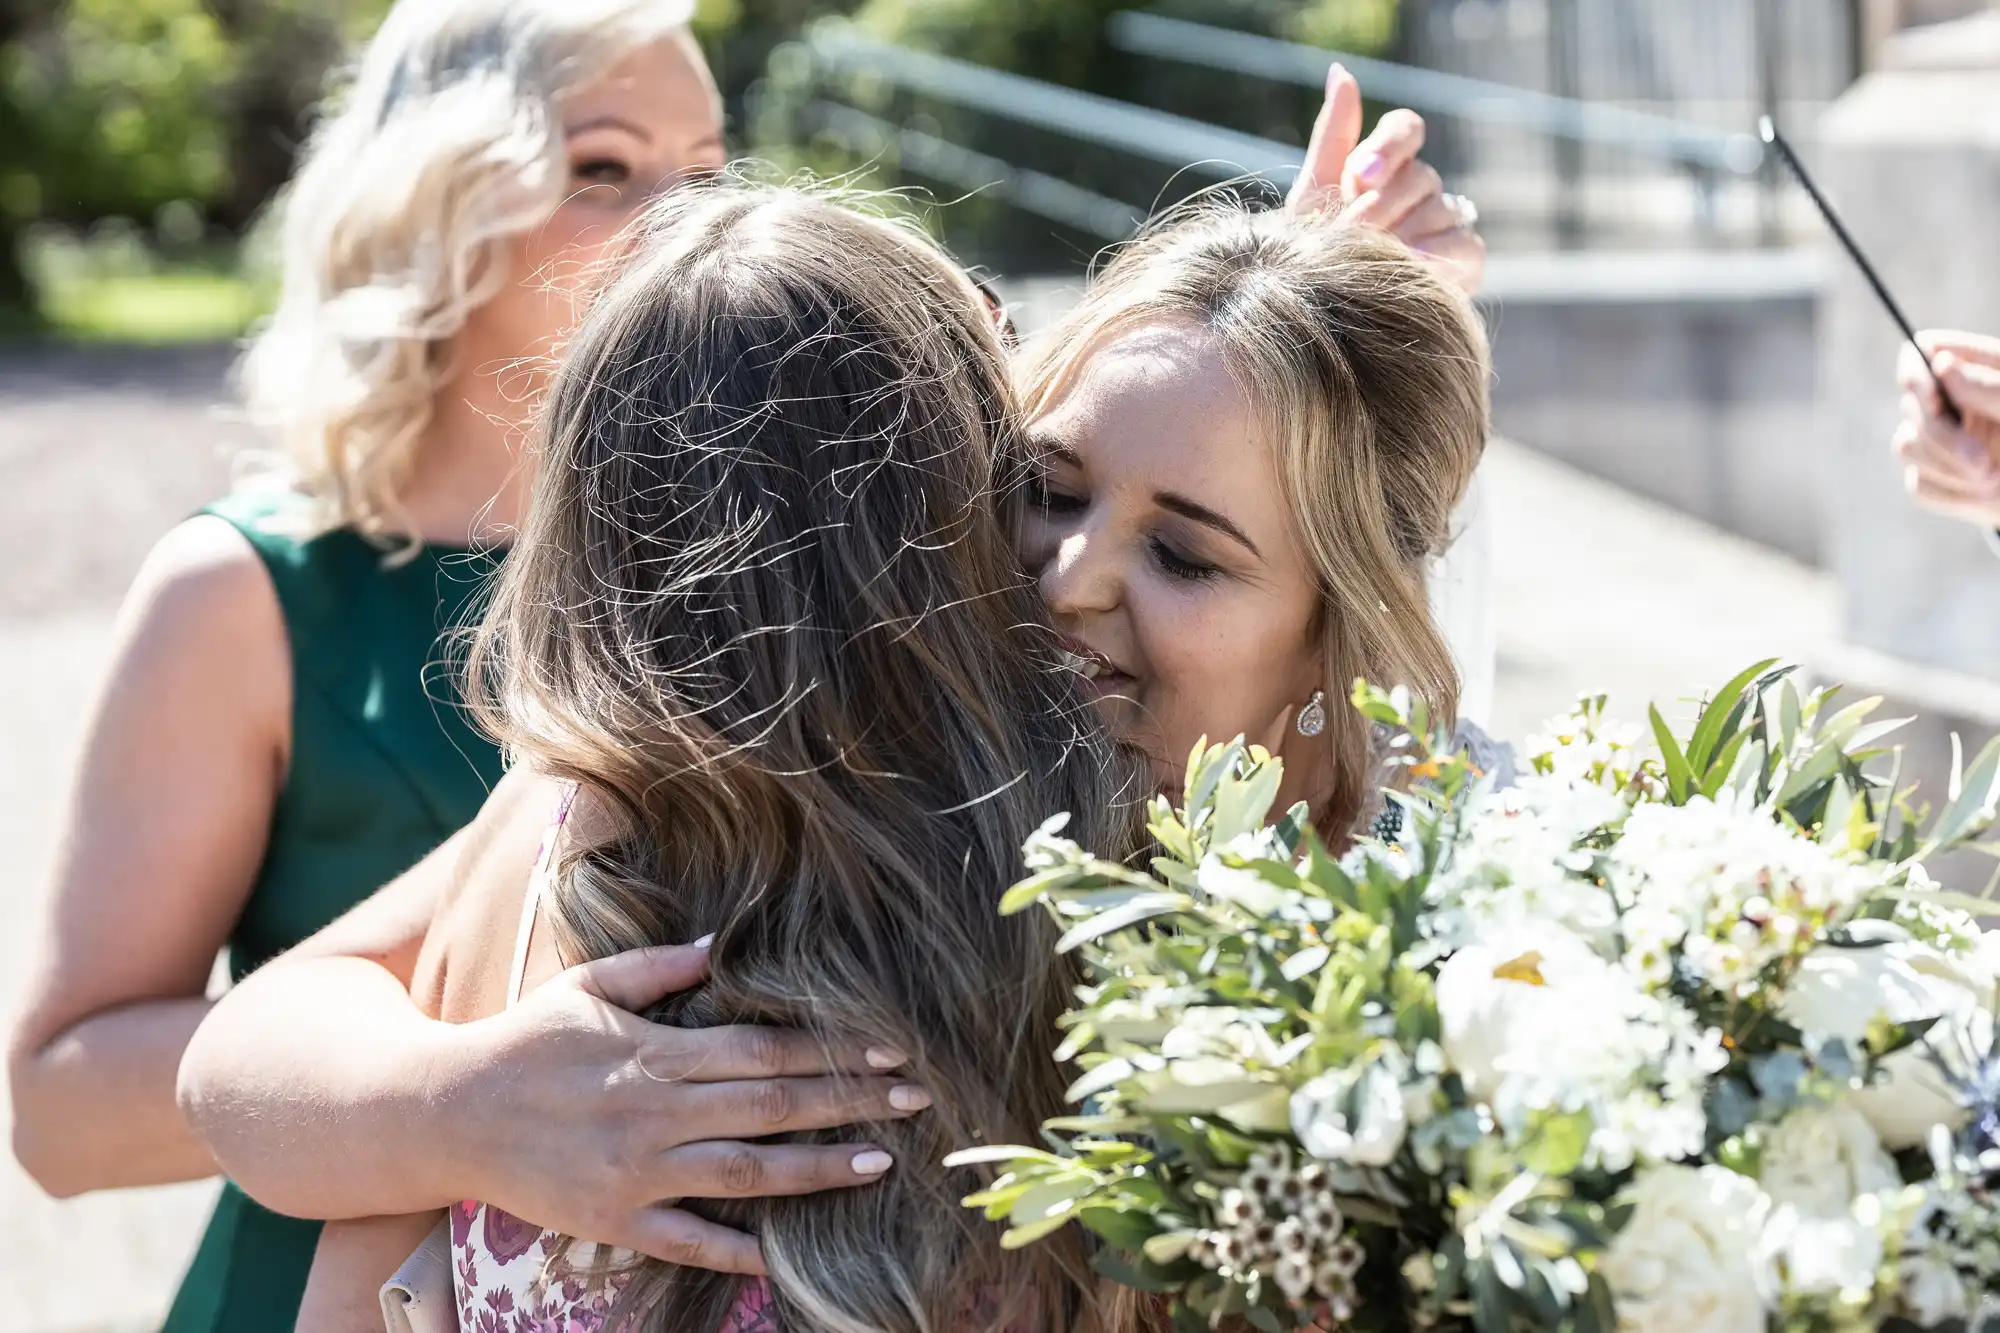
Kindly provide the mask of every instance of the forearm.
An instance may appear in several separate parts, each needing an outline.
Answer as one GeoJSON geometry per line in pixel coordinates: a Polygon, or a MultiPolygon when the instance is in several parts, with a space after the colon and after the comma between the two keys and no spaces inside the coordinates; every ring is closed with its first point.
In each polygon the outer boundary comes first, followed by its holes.
{"type": "Polygon", "coordinates": [[[471,1196],[451,1157],[464,1141],[449,1122],[448,1106],[460,1070],[458,1031],[421,1013],[398,978],[374,962],[344,956],[281,960],[249,978],[220,1002],[189,1044],[178,1079],[180,1109],[225,1172],[251,1196],[276,1211],[303,1217],[339,1219],[425,1211],[471,1196]]]}
{"type": "Polygon", "coordinates": [[[37,1050],[18,1052],[10,1070],[15,1154],[29,1174],[52,1196],[67,1197],[93,1190],[153,1185],[205,1178],[218,1170],[214,1158],[188,1125],[176,1104],[176,1072],[183,1050],[213,1003],[205,998],[141,1002],[95,1015],[65,1030],[37,1050]]]}

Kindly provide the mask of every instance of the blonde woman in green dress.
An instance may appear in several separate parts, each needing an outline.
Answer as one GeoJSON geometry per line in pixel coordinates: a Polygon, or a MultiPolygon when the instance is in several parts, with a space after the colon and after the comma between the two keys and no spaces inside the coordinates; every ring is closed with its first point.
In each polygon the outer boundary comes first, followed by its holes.
{"type": "MultiPolygon", "coordinates": [[[[218,1165],[175,1107],[175,1076],[185,1044],[211,1005],[205,990],[219,950],[236,980],[325,925],[460,830],[501,776],[499,752],[460,717],[444,650],[511,532],[526,484],[521,431],[584,274],[658,191],[724,160],[714,81],[686,29],[689,0],[402,0],[363,57],[351,87],[314,134],[284,208],[282,302],[243,363],[245,397],[288,461],[282,485],[230,495],[168,533],[147,559],[121,612],[116,650],[64,813],[40,963],[9,1050],[15,1152],[30,1174],[54,1195],[212,1177],[218,1165]]],[[[167,1323],[175,1333],[291,1328],[319,1226],[265,1210],[227,1185],[167,1323]]]]}

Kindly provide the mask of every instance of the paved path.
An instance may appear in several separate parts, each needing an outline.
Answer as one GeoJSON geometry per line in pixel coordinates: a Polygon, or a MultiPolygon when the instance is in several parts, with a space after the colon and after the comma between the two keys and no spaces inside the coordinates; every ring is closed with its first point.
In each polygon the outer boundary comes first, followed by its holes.
{"type": "MultiPolygon", "coordinates": [[[[11,852],[0,864],[0,1028],[11,1027],[40,928],[42,876],[50,853],[50,827],[93,690],[108,654],[117,599],[145,551],[172,523],[227,485],[226,448],[246,433],[213,415],[227,353],[200,350],[142,355],[54,353],[0,361],[0,736],[0,844],[11,852]]],[[[0,1155],[0,1333],[134,1333],[156,1325],[208,1207],[213,1187],[203,1184],[55,1202],[42,1195],[4,1152],[0,1155]]]]}
{"type": "MultiPolygon", "coordinates": [[[[214,415],[225,358],[202,351],[142,357],[60,355],[0,364],[0,693],[0,843],[13,853],[0,863],[0,1026],[10,1025],[33,946],[51,817],[86,708],[109,647],[116,599],[145,550],[169,525],[227,482],[220,446],[248,437],[214,415]]],[[[1494,721],[1499,734],[1517,737],[1585,689],[1609,690],[1629,714],[1650,697],[1673,698],[1716,683],[1762,654],[1811,655],[1833,632],[1833,593],[1824,577],[1514,447],[1499,445],[1489,460],[1501,666],[1494,721]]],[[[159,1316],[206,1207],[206,1185],[50,1202],[6,1159],[0,1170],[0,1333],[87,1333],[145,1329],[159,1316]]]]}

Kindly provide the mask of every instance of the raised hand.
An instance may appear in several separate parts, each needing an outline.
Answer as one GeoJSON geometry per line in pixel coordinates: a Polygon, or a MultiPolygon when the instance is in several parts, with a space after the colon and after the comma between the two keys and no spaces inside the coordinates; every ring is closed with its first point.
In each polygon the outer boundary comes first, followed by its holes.
{"type": "Polygon", "coordinates": [[[1391,232],[1432,263],[1468,295],[1476,294],[1484,273],[1485,245],[1476,230],[1477,213],[1468,200],[1444,192],[1437,171],[1417,158],[1426,137],[1423,117],[1405,108],[1385,113],[1364,142],[1362,138],[1363,104],[1357,80],[1338,63],[1329,69],[1325,98],[1310,137],[1304,164],[1288,198],[1288,208],[1298,213],[1338,208],[1342,220],[1391,232]]]}
{"type": "Polygon", "coordinates": [[[551,1230],[693,1267],[758,1275],[765,1269],[756,1239],[706,1221],[676,1206],[679,1200],[799,1194],[869,1184],[891,1168],[890,1155],[864,1142],[834,1146],[746,1143],[769,1135],[907,1117],[930,1105],[928,1092],[887,1074],[906,1059],[899,1051],[827,1049],[806,1034],[765,1027],[672,1028],[636,1017],[666,995],[698,984],[706,974],[707,950],[695,946],[637,950],[581,965],[535,988],[504,1014],[453,1028],[458,1055],[444,1061],[452,1106],[469,1108],[457,1157],[481,1164],[473,1197],[551,1230]]]}
{"type": "Polygon", "coordinates": [[[1898,377],[1902,390],[1902,420],[1892,440],[1892,450],[1903,466],[1906,487],[1916,502],[1941,513],[1990,528],[2000,528],[2000,339],[1952,330],[1926,330],[1917,335],[1934,371],[1964,418],[1961,425],[1946,417],[1934,383],[1916,349],[1905,345],[1899,360],[1898,377]]]}

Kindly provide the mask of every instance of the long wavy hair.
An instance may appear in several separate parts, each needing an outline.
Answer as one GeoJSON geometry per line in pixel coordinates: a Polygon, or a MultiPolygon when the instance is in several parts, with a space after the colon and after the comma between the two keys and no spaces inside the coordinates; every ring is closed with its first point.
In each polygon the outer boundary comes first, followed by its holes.
{"type": "Polygon", "coordinates": [[[450,372],[451,340],[507,277],[503,246],[547,220],[560,204],[565,184],[560,104],[635,47],[682,32],[694,0],[399,0],[366,48],[345,92],[336,97],[305,147],[300,168],[278,201],[280,301],[245,356],[238,373],[249,417],[269,430],[281,447],[286,480],[315,501],[314,528],[350,526],[372,538],[413,541],[397,505],[437,394],[450,372]]]}
{"type": "Polygon", "coordinates": [[[1025,354],[1017,377],[1030,419],[1058,403],[1094,350],[1127,330],[1162,320],[1191,320],[1214,335],[1273,447],[1290,520],[1315,574],[1320,601],[1314,627],[1323,661],[1333,785],[1314,813],[1328,837],[1343,839],[1376,801],[1379,772],[1367,724],[1344,698],[1355,678],[1409,686],[1439,719],[1455,717],[1459,681],[1451,653],[1431,613],[1426,587],[1427,567],[1452,541],[1452,515],[1469,484],[1489,434],[1489,354],[1483,326],[1467,299],[1386,234],[1326,218],[1253,211],[1239,203],[1202,201],[1165,216],[1116,253],[1081,300],[1025,354]]]}
{"type": "MultiPolygon", "coordinates": [[[[1137,766],[1107,743],[1050,645],[1041,602],[1013,556],[1009,511],[1030,469],[993,323],[972,283],[929,242],[907,228],[801,192],[714,184],[666,200],[650,220],[631,267],[599,298],[571,344],[547,402],[543,457],[529,514],[470,657],[478,707],[515,752],[581,786],[614,816],[615,837],[562,855],[545,908],[564,963],[713,932],[712,981],[658,1014],[688,1026],[751,1021],[899,1048],[936,1102],[922,1117],[864,1127],[898,1162],[881,1184],[805,1197],[714,1203],[705,1212],[760,1235],[784,1327],[833,1333],[922,1333],[953,1326],[1127,1327],[1129,1299],[1098,1295],[1075,1235],[1013,1253],[958,1199],[978,1182],[939,1164],[956,1147],[1033,1140],[1042,1119],[1061,1112],[1066,1075],[1048,1055],[1077,976],[1039,914],[996,915],[1024,836],[1054,811],[1072,811],[1080,838],[1114,856],[1136,844],[1137,766]]],[[[720,1328],[739,1280],[643,1259],[618,1302],[647,1330],[720,1328]]]]}

